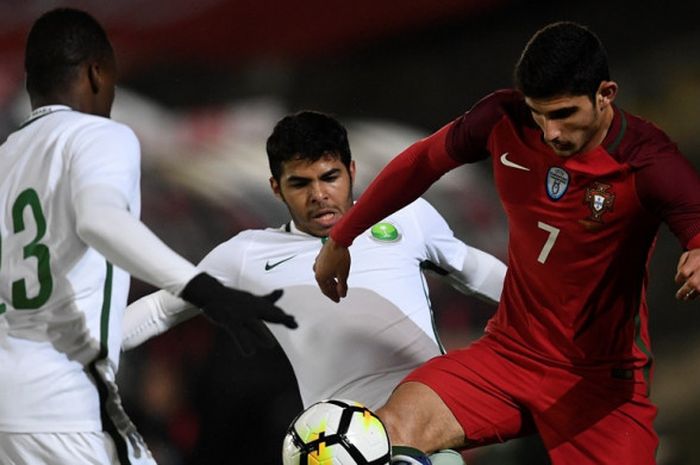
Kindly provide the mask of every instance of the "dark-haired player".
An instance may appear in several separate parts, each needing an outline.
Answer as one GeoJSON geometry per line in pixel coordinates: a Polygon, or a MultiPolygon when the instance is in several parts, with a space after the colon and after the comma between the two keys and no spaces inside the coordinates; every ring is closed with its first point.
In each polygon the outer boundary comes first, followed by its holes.
{"type": "Polygon", "coordinates": [[[109,119],[115,89],[116,67],[113,51],[104,30],[91,16],[79,10],[57,9],[44,14],[33,25],[27,39],[25,62],[27,87],[33,112],[0,148],[0,404],[0,461],[3,465],[46,464],[153,464],[153,459],[121,407],[114,380],[119,358],[122,317],[127,298],[130,273],[202,307],[210,318],[223,323],[238,336],[252,338],[261,333],[260,318],[294,327],[294,320],[272,304],[274,297],[264,298],[227,288],[172,251],[138,220],[140,205],[140,148],[132,130],[109,119]]]}
{"type": "MultiPolygon", "coordinates": [[[[681,257],[677,279],[679,300],[693,299],[700,288],[700,177],[673,143],[658,127],[615,106],[618,84],[609,77],[606,54],[598,38],[588,29],[572,22],[558,22],[541,29],[530,39],[515,68],[516,90],[502,90],[485,97],[469,111],[397,156],[380,174],[351,211],[334,227],[316,262],[316,278],[324,293],[337,302],[347,291],[348,247],[367,226],[417,197],[443,174],[465,163],[491,159],[496,186],[509,220],[509,269],[499,307],[482,338],[470,346],[434,359],[412,373],[378,412],[388,426],[393,444],[406,445],[428,452],[445,447],[472,447],[506,440],[535,432],[540,434],[554,464],[653,464],[658,439],[652,425],[657,410],[648,397],[652,370],[646,298],[647,264],[660,222],[666,222],[687,251],[681,257]]],[[[396,459],[396,463],[424,463],[419,450],[396,459]]]]}
{"type": "MultiPolygon", "coordinates": [[[[278,287],[286,292],[278,304],[299,319],[300,329],[284,332],[271,327],[294,370],[304,407],[327,398],[340,398],[358,401],[371,408],[381,407],[399,381],[413,369],[441,352],[423,270],[434,269],[465,293],[478,295],[492,302],[498,301],[507,267],[497,259],[458,240],[438,212],[424,200],[420,199],[369,227],[353,245],[356,260],[349,279],[355,287],[341,306],[332,305],[317,288],[311,266],[330,229],[353,208],[353,185],[355,170],[345,128],[334,118],[319,112],[304,111],[285,117],[278,122],[267,142],[271,190],[287,207],[292,219],[280,227],[244,231],[213,249],[198,265],[226,284],[255,293],[266,293],[278,287]]],[[[199,312],[186,302],[162,291],[136,301],[127,308],[124,324],[124,348],[130,348],[199,312]]],[[[462,464],[461,456],[453,451],[443,451],[435,464],[462,464]]]]}

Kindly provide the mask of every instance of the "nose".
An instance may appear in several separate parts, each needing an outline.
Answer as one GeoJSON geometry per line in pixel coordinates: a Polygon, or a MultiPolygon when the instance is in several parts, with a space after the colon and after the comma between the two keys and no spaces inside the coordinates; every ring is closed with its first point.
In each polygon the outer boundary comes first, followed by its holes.
{"type": "Polygon", "coordinates": [[[323,183],[316,182],[311,184],[310,193],[310,197],[312,201],[322,201],[327,199],[328,195],[324,187],[323,183]]]}
{"type": "Polygon", "coordinates": [[[558,121],[544,118],[542,127],[543,133],[545,140],[550,141],[550,142],[556,140],[560,137],[561,133],[561,126],[558,121]]]}

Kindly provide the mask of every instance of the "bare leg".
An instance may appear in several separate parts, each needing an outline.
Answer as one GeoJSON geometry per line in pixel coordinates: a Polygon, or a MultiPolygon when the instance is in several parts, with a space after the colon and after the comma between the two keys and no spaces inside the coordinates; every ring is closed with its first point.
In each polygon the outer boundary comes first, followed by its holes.
{"type": "Polygon", "coordinates": [[[460,424],[439,396],[431,389],[425,385],[417,382],[407,382],[397,388],[383,407],[377,410],[377,415],[381,418],[388,430],[393,445],[405,445],[419,449],[427,453],[431,453],[441,449],[456,448],[465,446],[465,436],[460,424]]]}

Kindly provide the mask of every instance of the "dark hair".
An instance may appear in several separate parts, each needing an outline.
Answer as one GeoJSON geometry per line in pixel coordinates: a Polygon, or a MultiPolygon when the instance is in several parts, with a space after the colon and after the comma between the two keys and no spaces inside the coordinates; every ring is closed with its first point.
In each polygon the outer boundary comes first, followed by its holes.
{"type": "Polygon", "coordinates": [[[25,55],[26,86],[30,95],[46,96],[66,89],[75,75],[78,65],[91,61],[99,62],[113,57],[113,49],[102,26],[91,16],[83,11],[67,8],[60,8],[49,11],[36,20],[28,34],[25,55]]]}
{"type": "Polygon", "coordinates": [[[546,98],[566,94],[574,96],[586,95],[593,99],[601,82],[610,79],[607,56],[600,39],[591,31],[582,25],[572,22],[555,22],[536,32],[526,45],[516,65],[514,75],[515,87],[528,97],[535,98],[546,98]]]}
{"type": "Polygon", "coordinates": [[[274,178],[279,181],[282,169],[282,163],[291,160],[307,160],[313,163],[326,154],[338,155],[341,161],[348,169],[351,161],[351,154],[346,129],[334,118],[324,113],[313,111],[301,111],[292,115],[288,115],[277,122],[272,133],[267,140],[266,148],[271,172],[274,178]]]}

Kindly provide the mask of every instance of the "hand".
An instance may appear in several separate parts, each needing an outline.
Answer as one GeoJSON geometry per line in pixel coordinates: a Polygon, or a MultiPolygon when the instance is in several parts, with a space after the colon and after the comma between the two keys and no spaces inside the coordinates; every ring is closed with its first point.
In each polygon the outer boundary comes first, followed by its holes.
{"type": "Polygon", "coordinates": [[[322,292],[328,297],[336,303],[347,295],[347,278],[349,273],[351,260],[349,252],[347,248],[336,243],[330,236],[321,249],[315,261],[314,266],[315,278],[322,292]]]}
{"type": "Polygon", "coordinates": [[[247,357],[255,354],[258,348],[265,349],[271,349],[277,345],[277,341],[274,336],[263,322],[265,321],[282,324],[289,328],[296,328],[297,324],[294,317],[285,313],[273,304],[283,295],[283,290],[276,290],[269,294],[259,297],[249,293],[228,288],[224,288],[238,294],[235,301],[236,308],[231,308],[227,305],[221,306],[214,304],[202,308],[204,314],[210,321],[219,326],[228,333],[240,354],[247,357]]]}
{"type": "Polygon", "coordinates": [[[267,348],[275,347],[276,341],[263,322],[277,323],[293,329],[298,326],[293,316],[286,313],[274,304],[282,296],[282,291],[278,290],[264,296],[260,297],[247,292],[226,287],[206,273],[201,273],[191,280],[185,287],[181,294],[182,298],[200,307],[207,318],[214,323],[226,330],[235,342],[242,354],[246,356],[251,355],[256,351],[256,347],[267,348]]]}
{"type": "Polygon", "coordinates": [[[688,301],[697,298],[700,287],[700,248],[684,252],[680,257],[675,278],[675,282],[681,286],[676,293],[676,299],[683,301],[688,301]]]}

